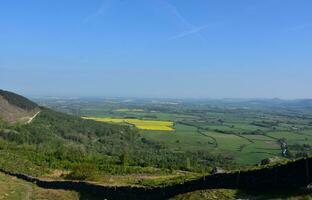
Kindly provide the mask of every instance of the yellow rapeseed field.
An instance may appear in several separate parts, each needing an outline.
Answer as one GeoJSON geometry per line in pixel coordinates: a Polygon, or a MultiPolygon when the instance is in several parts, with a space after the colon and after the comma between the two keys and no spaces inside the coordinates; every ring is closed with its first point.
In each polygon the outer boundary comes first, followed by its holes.
{"type": "Polygon", "coordinates": [[[94,120],[100,122],[121,123],[126,123],[135,125],[138,128],[144,130],[153,130],[168,131],[172,131],[174,130],[172,126],[173,126],[173,122],[167,121],[146,120],[137,119],[119,118],[101,117],[84,117],[82,118],[87,119],[94,120]]]}

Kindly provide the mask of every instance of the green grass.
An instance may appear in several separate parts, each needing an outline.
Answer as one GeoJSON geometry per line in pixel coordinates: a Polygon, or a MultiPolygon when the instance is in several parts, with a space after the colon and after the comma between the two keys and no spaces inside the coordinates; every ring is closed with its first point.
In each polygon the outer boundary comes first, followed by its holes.
{"type": "Polygon", "coordinates": [[[61,190],[44,189],[37,186],[31,183],[18,179],[17,178],[0,173],[0,199],[3,200],[18,200],[16,199],[25,200],[31,200],[29,199],[38,200],[53,200],[57,199],[64,200],[77,200],[79,199],[79,195],[77,192],[61,190]]]}
{"type": "Polygon", "coordinates": [[[184,194],[177,195],[177,196],[170,199],[171,200],[199,200],[197,199],[206,200],[233,200],[246,197],[246,194],[245,196],[237,194],[240,193],[236,190],[235,190],[215,189],[213,190],[204,190],[192,192],[184,194]]]}
{"type": "Polygon", "coordinates": [[[305,134],[293,132],[283,131],[277,131],[275,132],[271,132],[266,134],[268,135],[280,139],[285,138],[288,144],[312,144],[312,135],[305,134]]]}
{"type": "Polygon", "coordinates": [[[171,200],[199,200],[197,199],[206,200],[225,200],[246,199],[257,199],[278,200],[286,199],[289,200],[310,200],[312,199],[311,194],[300,191],[277,191],[274,193],[250,193],[250,194],[243,191],[238,190],[226,189],[213,189],[209,190],[201,190],[178,195],[175,197],[171,198],[171,200]]]}
{"type": "Polygon", "coordinates": [[[196,150],[205,150],[213,148],[213,145],[209,144],[210,141],[211,143],[211,139],[202,135],[198,133],[196,128],[190,126],[178,124],[175,127],[176,130],[171,132],[157,131],[143,131],[141,132],[144,137],[155,141],[164,143],[171,148],[177,150],[177,151],[182,150],[191,150],[189,151],[196,150]]]}
{"type": "Polygon", "coordinates": [[[198,119],[198,117],[190,115],[182,114],[165,113],[164,113],[157,113],[153,114],[156,115],[159,120],[176,120],[191,119],[198,119]]]}
{"type": "Polygon", "coordinates": [[[245,137],[251,139],[255,142],[253,143],[246,139],[232,134],[224,134],[211,131],[204,132],[205,135],[199,134],[196,128],[189,126],[179,124],[175,126],[176,131],[171,133],[159,131],[142,131],[142,135],[147,138],[155,141],[164,143],[170,148],[176,151],[193,151],[197,150],[208,151],[214,155],[221,154],[229,157],[233,157],[238,163],[243,164],[254,164],[259,162],[263,159],[269,157],[273,155],[277,155],[281,152],[278,144],[273,140],[264,136],[258,135],[249,135],[245,137]],[[214,141],[218,142],[216,147],[214,141]],[[211,139],[214,138],[215,140],[211,139]]]}

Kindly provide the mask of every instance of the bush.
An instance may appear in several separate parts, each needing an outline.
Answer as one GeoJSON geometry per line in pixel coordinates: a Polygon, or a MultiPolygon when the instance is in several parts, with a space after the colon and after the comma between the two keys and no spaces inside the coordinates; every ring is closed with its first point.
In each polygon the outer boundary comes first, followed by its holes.
{"type": "Polygon", "coordinates": [[[93,180],[97,177],[99,176],[99,172],[98,168],[94,165],[90,164],[78,164],[80,165],[76,165],[70,173],[65,177],[66,179],[77,180],[93,180]]]}

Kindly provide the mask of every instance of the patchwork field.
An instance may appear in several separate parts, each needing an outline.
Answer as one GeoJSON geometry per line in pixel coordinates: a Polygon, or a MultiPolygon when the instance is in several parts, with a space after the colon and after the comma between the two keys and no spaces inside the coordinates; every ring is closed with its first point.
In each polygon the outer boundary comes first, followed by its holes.
{"type": "Polygon", "coordinates": [[[172,131],[174,130],[173,126],[173,122],[167,121],[146,120],[136,119],[118,118],[111,118],[107,117],[103,118],[95,117],[82,117],[85,119],[94,120],[100,122],[119,123],[126,123],[134,125],[139,129],[146,130],[153,130],[168,131],[172,131]]]}
{"type": "Polygon", "coordinates": [[[172,150],[177,151],[207,151],[215,155],[221,154],[228,157],[233,158],[237,163],[242,164],[255,164],[263,159],[274,156],[279,156],[281,151],[279,145],[276,141],[271,138],[266,137],[261,135],[250,135],[240,136],[233,134],[227,134],[219,133],[212,131],[199,132],[195,127],[185,125],[177,124],[175,127],[175,131],[171,134],[167,134],[161,131],[142,131],[141,134],[148,139],[162,143],[164,143],[169,146],[172,150]]]}
{"type": "Polygon", "coordinates": [[[141,136],[151,141],[158,143],[162,146],[168,148],[173,152],[200,152],[217,156],[220,155],[232,160],[234,164],[245,165],[252,165],[260,163],[261,160],[272,157],[279,157],[285,159],[294,159],[311,153],[312,149],[312,110],[301,105],[295,107],[291,107],[292,105],[281,106],[270,100],[264,101],[240,101],[234,102],[222,100],[216,101],[195,101],[170,100],[170,104],[160,100],[134,99],[130,101],[122,99],[111,99],[85,103],[80,102],[74,105],[70,101],[56,105],[52,102],[45,102],[62,111],[74,114],[77,113],[81,116],[89,116],[84,118],[103,122],[132,124],[140,129],[141,136]],[[283,148],[282,143],[286,144],[287,151],[287,155],[282,155],[283,148]],[[75,112],[71,111],[75,107],[75,112]]]}

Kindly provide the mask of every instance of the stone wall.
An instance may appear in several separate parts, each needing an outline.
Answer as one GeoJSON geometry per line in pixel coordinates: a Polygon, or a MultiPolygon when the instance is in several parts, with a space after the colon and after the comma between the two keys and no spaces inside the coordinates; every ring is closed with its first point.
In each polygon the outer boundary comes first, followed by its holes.
{"type": "Polygon", "coordinates": [[[239,189],[257,191],[281,190],[296,189],[307,186],[308,184],[312,182],[311,176],[312,168],[312,158],[298,160],[284,165],[283,165],[264,168],[255,170],[227,173],[210,175],[199,179],[171,186],[150,188],[124,186],[122,187],[115,187],[103,186],[85,182],[73,181],[53,181],[41,180],[37,178],[17,173],[13,173],[2,170],[0,171],[12,176],[34,183],[40,187],[44,188],[74,190],[80,192],[92,193],[107,199],[159,199],[167,199],[176,195],[197,190],[222,188],[231,189],[239,189]]]}

